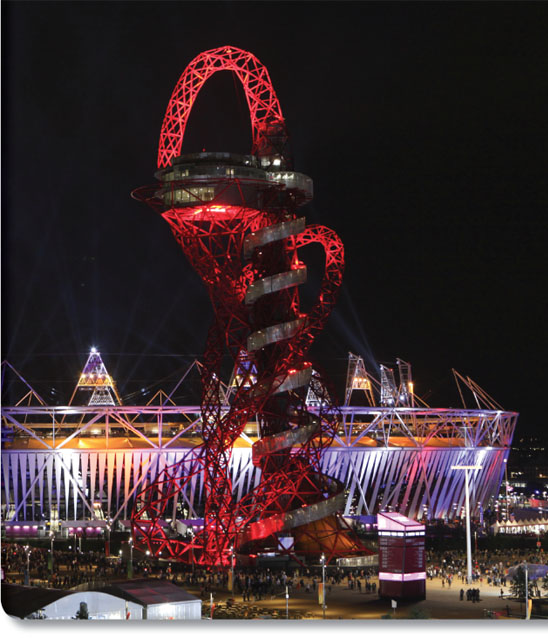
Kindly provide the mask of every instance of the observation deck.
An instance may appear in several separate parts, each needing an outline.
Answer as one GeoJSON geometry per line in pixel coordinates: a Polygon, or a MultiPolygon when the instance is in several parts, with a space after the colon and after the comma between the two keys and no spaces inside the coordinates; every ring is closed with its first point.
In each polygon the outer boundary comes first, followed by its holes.
{"type": "Polygon", "coordinates": [[[188,207],[215,201],[230,205],[244,205],[251,208],[261,209],[267,201],[272,206],[272,191],[277,191],[291,196],[301,205],[311,200],[313,196],[313,182],[311,178],[303,174],[283,168],[283,159],[275,157],[259,159],[252,155],[242,155],[224,152],[203,152],[182,155],[174,159],[169,167],[158,171],[155,175],[162,185],[156,192],[154,196],[162,201],[164,209],[188,207]]]}

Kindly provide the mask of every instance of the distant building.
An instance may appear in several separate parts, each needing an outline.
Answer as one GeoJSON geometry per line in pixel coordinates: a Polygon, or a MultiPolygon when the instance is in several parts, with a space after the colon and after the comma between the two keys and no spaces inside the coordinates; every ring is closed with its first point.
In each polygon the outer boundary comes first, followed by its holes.
{"type": "Polygon", "coordinates": [[[544,491],[548,491],[548,442],[545,436],[529,435],[514,438],[508,462],[508,482],[515,490],[523,492],[528,496],[538,491],[539,495],[544,491]]]}

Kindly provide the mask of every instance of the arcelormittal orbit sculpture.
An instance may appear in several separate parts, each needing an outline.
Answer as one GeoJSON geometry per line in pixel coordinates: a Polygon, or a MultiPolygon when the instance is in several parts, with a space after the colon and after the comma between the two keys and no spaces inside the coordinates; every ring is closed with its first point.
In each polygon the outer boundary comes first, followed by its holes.
{"type": "Polygon", "coordinates": [[[343,245],[335,232],[323,226],[306,226],[304,217],[297,217],[297,209],[312,198],[312,179],[292,170],[285,122],[267,70],[252,53],[226,46],[201,53],[186,67],[171,97],[161,131],[158,158],[157,186],[136,190],[136,196],[153,206],[170,225],[188,260],[205,282],[216,315],[209,332],[202,370],[202,445],[190,452],[185,460],[164,470],[139,496],[132,517],[134,538],[154,554],[209,565],[227,565],[234,553],[248,554],[266,547],[287,552],[288,536],[294,539],[293,551],[311,554],[325,553],[328,558],[362,550],[337,513],[344,505],[343,485],[322,473],[320,466],[322,450],[329,446],[339,420],[326,392],[318,414],[309,413],[304,399],[314,371],[306,357],[311,344],[324,325],[341,285],[344,263],[343,245]],[[181,154],[185,128],[198,92],[215,71],[231,70],[243,85],[251,117],[253,145],[249,156],[221,153],[181,154]],[[197,472],[205,472],[204,529],[195,537],[186,541],[174,538],[158,522],[189,479],[197,472]],[[261,469],[261,482],[241,500],[235,503],[228,469],[232,449],[248,421],[257,418],[260,434],[252,449],[253,463],[261,469]],[[321,243],[325,252],[325,272],[316,304],[306,314],[300,310],[298,286],[307,280],[307,268],[298,258],[298,248],[313,243],[321,243]],[[229,405],[222,404],[219,379],[221,360],[227,350],[235,362],[238,384],[229,405]]]}

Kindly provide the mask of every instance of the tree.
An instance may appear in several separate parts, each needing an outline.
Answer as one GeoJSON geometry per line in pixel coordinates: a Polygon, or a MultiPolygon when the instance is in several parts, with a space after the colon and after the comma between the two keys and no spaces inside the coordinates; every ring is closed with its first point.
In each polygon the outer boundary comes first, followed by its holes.
{"type": "Polygon", "coordinates": [[[430,615],[429,614],[425,609],[418,607],[414,607],[410,609],[408,617],[410,619],[430,619],[430,615]]]}
{"type": "Polygon", "coordinates": [[[512,580],[510,587],[513,596],[520,598],[525,598],[525,571],[523,567],[519,566],[512,580]]]}

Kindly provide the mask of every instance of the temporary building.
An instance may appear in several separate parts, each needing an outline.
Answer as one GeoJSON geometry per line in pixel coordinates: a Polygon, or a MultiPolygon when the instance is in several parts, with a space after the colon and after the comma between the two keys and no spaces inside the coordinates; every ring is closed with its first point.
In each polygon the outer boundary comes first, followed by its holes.
{"type": "Polygon", "coordinates": [[[168,581],[140,579],[138,580],[114,582],[102,587],[91,588],[82,591],[62,590],[2,584],[2,606],[8,615],[24,619],[67,620],[77,618],[79,613],[85,613],[89,620],[140,620],[144,619],[165,620],[201,620],[201,600],[168,581]]]}

